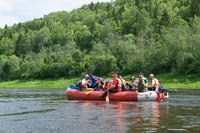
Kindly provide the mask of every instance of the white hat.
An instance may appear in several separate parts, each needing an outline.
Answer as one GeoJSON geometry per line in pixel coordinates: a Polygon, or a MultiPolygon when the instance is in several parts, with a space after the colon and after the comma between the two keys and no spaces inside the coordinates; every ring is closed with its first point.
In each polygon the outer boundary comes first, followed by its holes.
{"type": "Polygon", "coordinates": [[[150,74],[150,77],[154,77],[154,74],[150,74]]]}
{"type": "Polygon", "coordinates": [[[89,75],[87,73],[85,76],[86,79],[86,77],[89,78],[89,75]]]}

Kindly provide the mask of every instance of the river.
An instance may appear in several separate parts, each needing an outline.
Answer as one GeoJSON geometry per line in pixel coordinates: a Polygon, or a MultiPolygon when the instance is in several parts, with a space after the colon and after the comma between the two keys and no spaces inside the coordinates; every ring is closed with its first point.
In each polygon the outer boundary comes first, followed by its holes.
{"type": "Polygon", "coordinates": [[[200,90],[179,90],[175,93],[170,93],[169,101],[161,102],[113,102],[107,103],[103,101],[74,101],[66,100],[65,95],[65,89],[0,89],[0,133],[111,133],[109,132],[120,133],[160,132],[165,133],[185,132],[200,133],[200,90]]]}

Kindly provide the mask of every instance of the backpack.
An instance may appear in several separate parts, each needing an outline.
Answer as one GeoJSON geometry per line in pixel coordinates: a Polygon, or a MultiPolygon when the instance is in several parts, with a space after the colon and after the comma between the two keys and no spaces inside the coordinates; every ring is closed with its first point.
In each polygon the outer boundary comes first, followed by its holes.
{"type": "Polygon", "coordinates": [[[158,91],[163,93],[165,90],[163,85],[161,84],[160,83],[158,90],[158,91]]]}

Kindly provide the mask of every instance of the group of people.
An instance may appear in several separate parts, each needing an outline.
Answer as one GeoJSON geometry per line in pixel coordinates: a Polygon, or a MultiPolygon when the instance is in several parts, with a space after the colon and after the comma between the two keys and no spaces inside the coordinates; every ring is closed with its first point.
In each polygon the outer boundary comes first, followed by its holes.
{"type": "Polygon", "coordinates": [[[103,97],[105,97],[106,96],[108,92],[112,92],[129,91],[136,91],[140,92],[153,91],[159,92],[160,86],[159,80],[155,78],[154,74],[150,74],[151,85],[148,85],[148,80],[144,75],[144,73],[140,73],[139,75],[139,79],[134,76],[131,77],[131,82],[127,82],[121,77],[123,76],[119,76],[116,74],[112,74],[113,80],[107,81],[106,82],[103,78],[94,76],[93,75],[89,76],[87,73],[85,76],[78,84],[78,86],[80,86],[82,91],[88,90],[103,91],[101,90],[105,91],[102,96],[103,97]]]}
{"type": "Polygon", "coordinates": [[[148,87],[148,80],[144,75],[144,73],[140,73],[139,76],[139,78],[135,78],[134,75],[131,79],[131,83],[129,83],[130,90],[136,91],[136,90],[140,92],[152,91],[155,90],[156,92],[160,92],[159,91],[160,84],[157,78],[155,78],[154,74],[150,74],[150,79],[151,83],[148,87]]]}

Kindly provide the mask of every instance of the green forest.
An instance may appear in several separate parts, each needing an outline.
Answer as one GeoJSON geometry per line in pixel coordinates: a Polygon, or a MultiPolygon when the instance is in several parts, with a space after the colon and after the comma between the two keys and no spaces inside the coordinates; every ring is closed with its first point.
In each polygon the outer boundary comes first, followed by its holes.
{"type": "Polygon", "coordinates": [[[56,12],[46,15],[42,18],[34,19],[34,20],[16,24],[10,27],[6,25],[0,29],[0,81],[19,79],[38,79],[79,76],[85,73],[99,75],[108,75],[114,72],[124,75],[141,72],[158,74],[167,73],[175,73],[184,75],[191,74],[200,74],[200,4],[199,0],[116,0],[109,3],[105,2],[101,3],[91,3],[69,12],[64,11],[56,12]]]}

